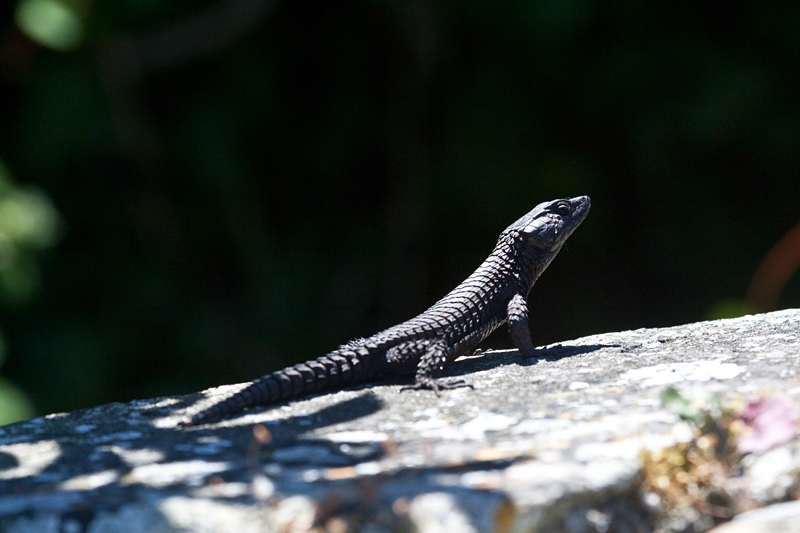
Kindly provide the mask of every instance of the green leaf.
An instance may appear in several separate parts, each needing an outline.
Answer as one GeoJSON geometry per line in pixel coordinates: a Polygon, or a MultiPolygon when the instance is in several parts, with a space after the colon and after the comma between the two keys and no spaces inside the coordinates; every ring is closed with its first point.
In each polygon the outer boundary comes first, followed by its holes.
{"type": "Polygon", "coordinates": [[[688,399],[684,398],[676,388],[669,387],[660,393],[660,398],[662,406],[669,411],[677,415],[684,420],[696,421],[699,417],[701,413],[699,409],[693,405],[688,399]]]}
{"type": "Polygon", "coordinates": [[[0,377],[0,426],[23,420],[26,420],[35,417],[35,410],[33,405],[27,395],[18,387],[9,381],[0,377]]]}

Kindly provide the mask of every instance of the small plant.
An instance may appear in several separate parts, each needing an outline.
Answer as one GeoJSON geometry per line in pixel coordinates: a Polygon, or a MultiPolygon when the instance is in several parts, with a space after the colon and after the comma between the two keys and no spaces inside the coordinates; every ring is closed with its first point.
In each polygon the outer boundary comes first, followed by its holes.
{"type": "Polygon", "coordinates": [[[759,506],[734,479],[742,476],[741,460],[747,453],[763,453],[794,438],[797,433],[797,406],[790,400],[780,397],[764,397],[750,402],[739,412],[723,407],[717,394],[699,391],[683,395],[671,386],[661,394],[662,406],[688,422],[692,432],[692,439],[664,449],[642,452],[643,474],[642,488],[646,501],[653,504],[665,518],[680,516],[693,519],[695,530],[701,530],[727,520],[739,513],[759,506]]]}

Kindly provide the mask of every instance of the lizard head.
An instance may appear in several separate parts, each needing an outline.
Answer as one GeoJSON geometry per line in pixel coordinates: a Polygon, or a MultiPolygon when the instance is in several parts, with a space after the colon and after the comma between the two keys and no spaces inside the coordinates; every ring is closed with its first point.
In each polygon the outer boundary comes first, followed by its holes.
{"type": "Polygon", "coordinates": [[[536,250],[547,253],[558,252],[566,240],[585,218],[589,211],[591,201],[587,195],[574,198],[560,199],[541,203],[505,230],[502,235],[514,233],[518,235],[522,242],[536,250]]]}

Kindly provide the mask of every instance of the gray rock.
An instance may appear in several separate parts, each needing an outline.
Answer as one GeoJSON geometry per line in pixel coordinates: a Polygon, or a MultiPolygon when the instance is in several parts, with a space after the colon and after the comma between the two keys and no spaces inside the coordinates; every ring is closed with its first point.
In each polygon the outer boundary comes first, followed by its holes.
{"type": "Polygon", "coordinates": [[[800,533],[800,501],[792,501],[773,505],[740,514],[731,521],[713,529],[711,533],[800,533]]]}
{"type": "MultiPolygon", "coordinates": [[[[315,526],[332,531],[567,531],[652,531],[652,501],[640,492],[641,450],[665,447],[691,438],[690,426],[660,406],[659,395],[667,386],[716,392],[728,405],[778,392],[794,400],[800,395],[800,310],[787,311],[659,329],[647,329],[591,336],[549,347],[546,358],[524,361],[516,351],[495,351],[460,359],[449,372],[468,380],[475,388],[445,391],[439,399],[427,390],[398,393],[400,384],[359,387],[247,413],[239,417],[192,429],[174,425],[185,411],[219,399],[242,386],[226,386],[191,395],[106,405],[70,413],[55,414],[0,428],[0,529],[8,532],[49,531],[195,532],[304,531],[315,526]],[[253,431],[260,424],[269,431],[253,431]]],[[[764,505],[789,498],[797,488],[800,455],[796,439],[761,456],[746,458],[740,480],[750,497],[764,505]]],[[[679,527],[691,525],[691,515],[679,527]]]]}

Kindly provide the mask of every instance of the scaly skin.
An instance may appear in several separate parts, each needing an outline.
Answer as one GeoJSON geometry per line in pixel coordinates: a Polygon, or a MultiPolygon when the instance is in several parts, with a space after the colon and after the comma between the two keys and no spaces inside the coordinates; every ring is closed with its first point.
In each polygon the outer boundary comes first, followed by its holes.
{"type": "Polygon", "coordinates": [[[235,414],[252,407],[270,405],[285,400],[327,390],[338,390],[354,384],[383,380],[398,376],[415,375],[414,384],[402,389],[429,389],[438,393],[443,389],[467,386],[462,380],[443,382],[436,377],[459,356],[470,352],[501,324],[508,322],[512,340],[523,356],[530,357],[536,353],[530,334],[526,298],[536,281],[560,250],[566,240],[588,214],[591,200],[587,196],[543,202],[502,232],[493,251],[474,273],[451,292],[418,316],[367,338],[355,340],[317,359],[274,372],[254,381],[230,397],[182,420],[181,425],[197,425],[235,414]]]}

